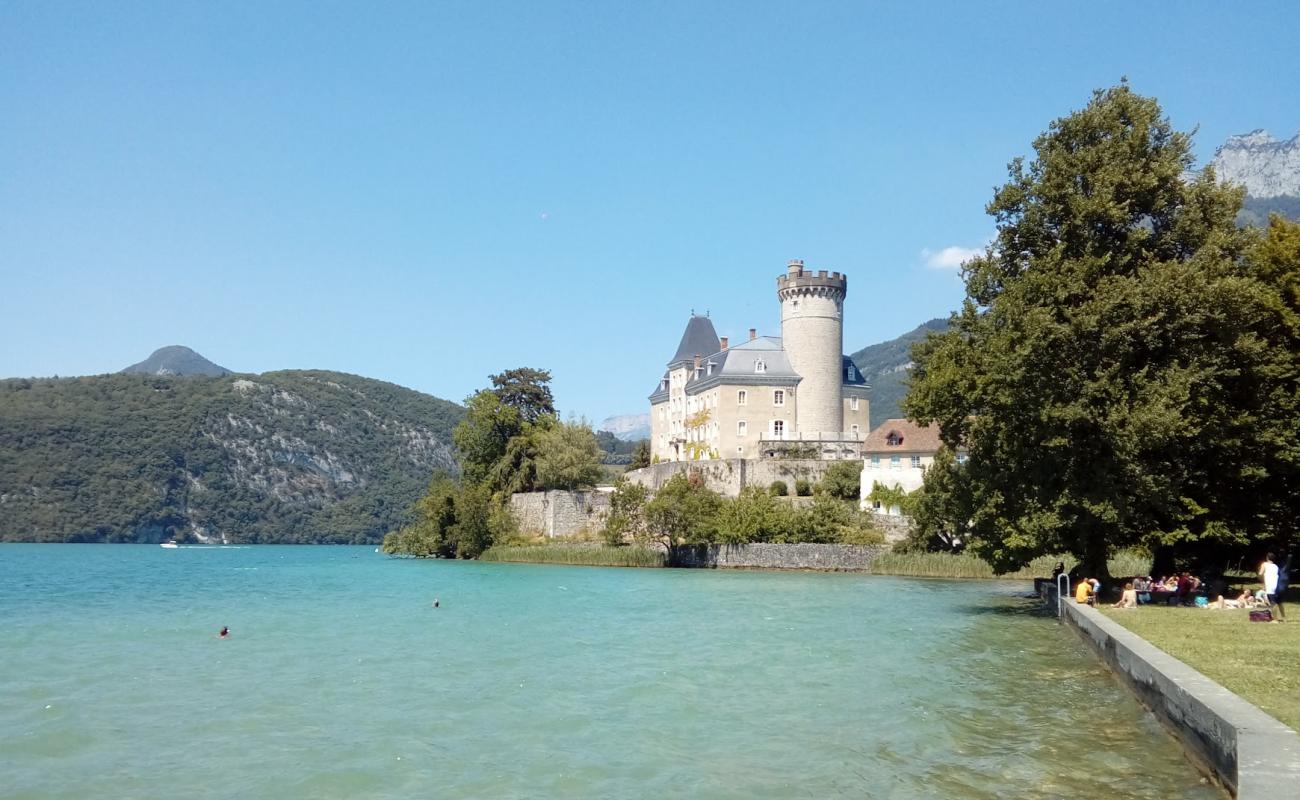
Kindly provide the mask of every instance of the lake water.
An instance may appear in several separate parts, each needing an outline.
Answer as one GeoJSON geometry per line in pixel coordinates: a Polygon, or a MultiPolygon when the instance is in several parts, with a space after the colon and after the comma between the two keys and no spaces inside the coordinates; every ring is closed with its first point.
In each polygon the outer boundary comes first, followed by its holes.
{"type": "Polygon", "coordinates": [[[9,798],[790,797],[925,798],[1222,798],[1202,781],[1170,737],[1111,678],[1074,635],[1033,611],[1022,584],[912,580],[836,574],[639,570],[393,560],[359,547],[163,548],[120,545],[0,545],[0,795],[9,798]]]}

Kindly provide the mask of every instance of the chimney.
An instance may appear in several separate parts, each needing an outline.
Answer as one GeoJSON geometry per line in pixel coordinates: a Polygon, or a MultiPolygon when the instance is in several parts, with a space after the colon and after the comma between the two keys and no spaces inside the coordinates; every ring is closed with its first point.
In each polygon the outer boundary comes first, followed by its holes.
{"type": "Polygon", "coordinates": [[[725,351],[728,349],[729,341],[728,337],[724,336],[720,338],[720,350],[725,351]]]}
{"type": "Polygon", "coordinates": [[[701,354],[694,354],[694,368],[697,372],[700,368],[701,364],[701,354]]]}
{"type": "Polygon", "coordinates": [[[752,341],[757,338],[757,332],[756,328],[749,328],[749,340],[752,341]]]}

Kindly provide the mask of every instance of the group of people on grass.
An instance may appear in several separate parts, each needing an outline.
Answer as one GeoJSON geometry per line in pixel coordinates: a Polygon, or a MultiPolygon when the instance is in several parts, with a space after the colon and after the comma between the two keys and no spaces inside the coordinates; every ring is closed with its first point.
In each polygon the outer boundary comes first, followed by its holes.
{"type": "MultiPolygon", "coordinates": [[[[1225,597],[1222,593],[1213,601],[1201,593],[1205,583],[1186,571],[1153,581],[1149,576],[1139,576],[1125,583],[1120,599],[1111,606],[1114,608],[1135,608],[1140,604],[1152,603],[1154,594],[1164,595],[1169,605],[1192,605],[1209,609],[1269,609],[1273,621],[1284,621],[1285,616],[1281,598],[1288,585],[1291,560],[1290,555],[1280,567],[1274,554],[1270,552],[1257,570],[1264,588],[1254,592],[1246,588],[1236,597],[1225,597]]],[[[1102,585],[1096,578],[1084,578],[1075,585],[1074,592],[1076,603],[1095,605],[1102,585]]],[[[1053,573],[1053,581],[1064,572],[1064,563],[1058,563],[1053,573]]]]}

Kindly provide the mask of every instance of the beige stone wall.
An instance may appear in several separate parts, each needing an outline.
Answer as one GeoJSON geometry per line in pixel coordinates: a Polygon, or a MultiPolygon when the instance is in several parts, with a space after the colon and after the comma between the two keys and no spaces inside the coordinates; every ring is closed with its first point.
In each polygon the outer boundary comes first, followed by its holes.
{"type": "Polygon", "coordinates": [[[795,481],[801,479],[816,483],[835,462],[819,460],[769,460],[724,459],[711,461],[689,462],[665,462],[642,469],[629,471],[623,474],[630,481],[645,486],[654,493],[675,474],[688,471],[698,474],[710,489],[730,497],[737,496],[745,486],[769,487],[772,482],[779,480],[786,482],[791,493],[795,490],[795,481]]]}
{"type": "Polygon", "coordinates": [[[757,458],[759,454],[760,437],[771,434],[773,420],[782,420],[787,435],[793,432],[797,410],[797,398],[793,387],[742,385],[723,385],[718,388],[719,398],[716,415],[720,435],[717,449],[722,459],[757,458]],[[784,403],[778,407],[775,401],[775,391],[784,391],[784,403]],[[739,434],[739,424],[742,420],[746,423],[745,436],[739,434]],[[745,404],[740,404],[738,394],[745,391],[745,404]]]}
{"type": "Polygon", "coordinates": [[[870,418],[869,401],[867,397],[867,390],[863,389],[846,387],[844,390],[843,405],[844,432],[853,432],[855,424],[858,432],[864,440],[871,429],[870,418]],[[853,408],[855,400],[858,408],[853,408]]]}
{"type": "Polygon", "coordinates": [[[579,535],[598,535],[602,530],[610,509],[610,493],[595,490],[573,491],[554,490],[543,492],[517,493],[511,495],[510,508],[522,533],[529,535],[542,535],[548,538],[567,537],[579,535]]]}

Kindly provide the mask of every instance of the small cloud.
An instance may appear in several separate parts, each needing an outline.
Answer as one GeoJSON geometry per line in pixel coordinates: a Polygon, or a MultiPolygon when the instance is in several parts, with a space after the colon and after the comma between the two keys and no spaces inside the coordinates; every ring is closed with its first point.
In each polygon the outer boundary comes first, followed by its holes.
{"type": "Polygon", "coordinates": [[[549,213],[547,212],[542,212],[539,214],[539,218],[544,221],[549,219],[549,213]]]}
{"type": "Polygon", "coordinates": [[[984,252],[982,248],[968,248],[957,246],[949,246],[936,251],[926,248],[921,251],[921,257],[927,267],[944,270],[959,268],[962,264],[984,252]]]}

